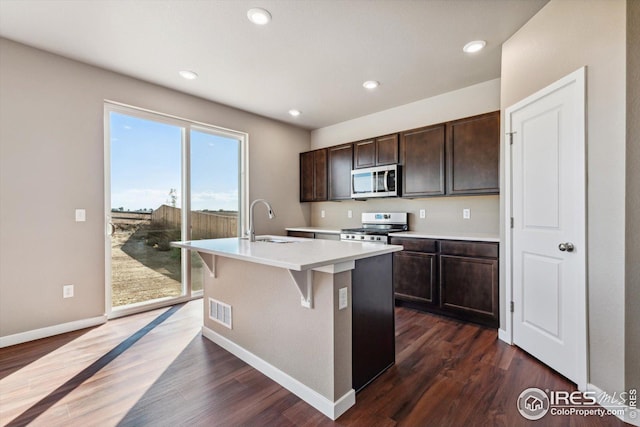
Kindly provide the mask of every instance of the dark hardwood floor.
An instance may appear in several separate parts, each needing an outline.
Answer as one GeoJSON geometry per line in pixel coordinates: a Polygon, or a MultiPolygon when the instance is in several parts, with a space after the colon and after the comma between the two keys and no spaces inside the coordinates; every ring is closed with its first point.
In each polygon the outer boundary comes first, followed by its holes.
{"type": "Polygon", "coordinates": [[[357,403],[334,423],[285,389],[200,335],[202,320],[202,300],[182,305],[110,321],[105,325],[0,350],[0,424],[10,426],[28,425],[43,426],[362,426],[619,426],[626,425],[615,417],[547,416],[538,421],[528,421],[519,414],[516,405],[517,396],[528,387],[556,390],[575,390],[572,384],[522,351],[498,340],[493,330],[403,308],[396,308],[396,364],[356,396],[357,403]]]}

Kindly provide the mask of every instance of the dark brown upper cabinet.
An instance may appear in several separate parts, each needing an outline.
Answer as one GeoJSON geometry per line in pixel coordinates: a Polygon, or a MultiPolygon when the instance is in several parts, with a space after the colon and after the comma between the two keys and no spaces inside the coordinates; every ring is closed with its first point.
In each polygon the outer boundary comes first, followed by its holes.
{"type": "Polygon", "coordinates": [[[354,151],[354,168],[357,169],[362,168],[371,167],[375,166],[375,161],[376,157],[375,152],[375,139],[361,141],[353,143],[354,151]]]}
{"type": "Polygon", "coordinates": [[[300,154],[300,202],[327,201],[327,149],[320,149],[300,154]]]}
{"type": "Polygon", "coordinates": [[[335,146],[328,148],[328,173],[329,200],[344,200],[351,199],[351,172],[353,164],[353,144],[343,144],[345,145],[335,146]]]}
{"type": "Polygon", "coordinates": [[[417,197],[445,195],[445,125],[441,124],[404,132],[401,134],[400,145],[402,172],[402,197],[417,197]]]}
{"type": "Polygon", "coordinates": [[[353,143],[354,149],[354,169],[394,164],[398,163],[398,134],[394,134],[353,143]]]}
{"type": "Polygon", "coordinates": [[[474,194],[499,194],[499,156],[500,134],[500,118],[499,111],[449,122],[447,126],[447,194],[453,195],[474,194]]]}
{"type": "Polygon", "coordinates": [[[489,113],[361,141],[308,152],[300,154],[300,198],[301,202],[351,199],[351,169],[355,169],[400,163],[402,196],[410,198],[483,194],[499,194],[499,165],[500,119],[499,111],[489,113]]]}

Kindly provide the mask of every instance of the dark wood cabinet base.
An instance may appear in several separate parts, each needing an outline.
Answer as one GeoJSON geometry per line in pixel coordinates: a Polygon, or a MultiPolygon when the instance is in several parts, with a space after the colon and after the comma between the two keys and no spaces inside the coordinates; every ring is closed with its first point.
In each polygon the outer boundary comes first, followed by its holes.
{"type": "Polygon", "coordinates": [[[392,237],[391,243],[403,245],[405,250],[394,254],[394,284],[396,305],[447,316],[492,327],[499,328],[499,310],[498,243],[443,240],[397,237],[392,237]]]}

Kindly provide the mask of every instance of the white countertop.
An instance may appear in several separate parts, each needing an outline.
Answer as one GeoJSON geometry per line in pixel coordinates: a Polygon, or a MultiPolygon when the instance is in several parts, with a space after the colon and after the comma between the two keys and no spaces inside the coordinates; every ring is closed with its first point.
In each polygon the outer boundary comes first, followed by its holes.
{"type": "Polygon", "coordinates": [[[246,239],[236,238],[213,239],[178,242],[172,242],[171,246],[184,248],[210,254],[299,271],[361,259],[390,253],[402,250],[402,246],[380,244],[297,238],[281,236],[258,236],[257,239],[268,238],[291,241],[290,243],[250,242],[246,239]]]}
{"type": "Polygon", "coordinates": [[[499,236],[490,233],[456,232],[449,232],[439,233],[429,232],[408,231],[404,232],[390,233],[390,237],[400,237],[423,238],[446,240],[482,241],[483,242],[499,242],[500,240],[499,236]]]}
{"type": "Polygon", "coordinates": [[[291,227],[284,229],[287,231],[296,231],[305,232],[318,233],[337,234],[341,234],[341,228],[333,227],[316,227],[310,226],[306,227],[291,227]]]}

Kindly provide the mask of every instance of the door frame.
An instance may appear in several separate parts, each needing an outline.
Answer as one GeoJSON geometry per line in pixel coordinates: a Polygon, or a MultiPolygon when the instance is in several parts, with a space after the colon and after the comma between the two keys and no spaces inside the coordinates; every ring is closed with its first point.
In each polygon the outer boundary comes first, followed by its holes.
{"type": "Polygon", "coordinates": [[[119,102],[105,99],[103,104],[104,166],[104,225],[105,273],[104,277],[105,293],[105,314],[108,319],[112,319],[168,306],[197,299],[202,297],[203,292],[199,291],[194,295],[191,289],[191,260],[187,249],[182,249],[182,257],[185,261],[181,264],[181,280],[186,282],[186,290],[185,295],[158,299],[148,303],[141,303],[129,305],[114,311],[111,305],[112,292],[111,285],[111,196],[111,142],[109,112],[116,112],[150,120],[156,120],[161,117],[164,123],[175,125],[183,128],[183,142],[181,146],[181,191],[183,195],[181,204],[182,216],[182,236],[187,235],[191,225],[190,207],[190,194],[187,190],[190,186],[190,129],[206,132],[214,131],[218,135],[239,140],[240,145],[239,162],[239,182],[238,233],[239,237],[248,227],[248,219],[247,210],[249,206],[249,134],[209,124],[133,106],[119,102]]]}
{"type": "Polygon", "coordinates": [[[580,139],[582,148],[575,155],[576,164],[584,166],[580,172],[584,178],[584,192],[577,194],[578,203],[583,206],[585,215],[575,220],[580,222],[579,227],[584,233],[585,268],[582,280],[582,293],[577,296],[579,299],[577,315],[584,319],[578,339],[580,356],[576,362],[579,366],[579,378],[577,384],[579,390],[587,390],[589,375],[588,363],[589,359],[588,337],[587,276],[588,244],[587,235],[587,203],[586,124],[586,67],[582,67],[577,70],[508,107],[504,111],[505,132],[504,137],[504,205],[505,287],[505,331],[499,330],[499,338],[511,345],[514,345],[513,332],[513,321],[514,315],[511,309],[513,294],[513,234],[511,226],[512,210],[512,147],[510,139],[513,133],[510,115],[515,111],[569,84],[573,83],[582,90],[577,91],[575,99],[576,103],[575,107],[579,116],[583,118],[582,125],[576,131],[576,135],[580,139]]]}

